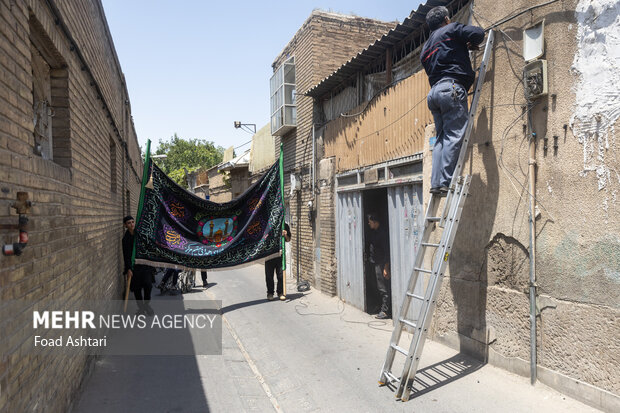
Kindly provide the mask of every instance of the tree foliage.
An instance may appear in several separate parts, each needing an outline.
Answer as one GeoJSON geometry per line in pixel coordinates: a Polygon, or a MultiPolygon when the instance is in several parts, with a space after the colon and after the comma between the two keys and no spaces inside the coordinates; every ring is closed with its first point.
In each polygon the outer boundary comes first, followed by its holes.
{"type": "Polygon", "coordinates": [[[202,139],[187,139],[180,138],[176,133],[167,141],[160,140],[157,150],[152,155],[166,155],[166,159],[154,159],[154,161],[167,175],[180,185],[186,188],[185,171],[192,172],[201,168],[209,168],[218,164],[222,161],[224,148],[217,146],[212,142],[202,139]]]}

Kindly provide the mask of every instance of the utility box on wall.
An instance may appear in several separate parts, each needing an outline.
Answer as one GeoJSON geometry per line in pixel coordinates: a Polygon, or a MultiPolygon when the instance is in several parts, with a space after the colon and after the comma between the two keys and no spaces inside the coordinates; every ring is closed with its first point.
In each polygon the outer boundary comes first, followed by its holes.
{"type": "Polygon", "coordinates": [[[547,60],[535,60],[524,67],[524,83],[526,96],[530,99],[534,99],[548,94],[547,67],[547,60]]]}
{"type": "Polygon", "coordinates": [[[295,192],[300,190],[301,188],[301,181],[298,175],[291,172],[290,177],[290,193],[292,196],[295,192]]]}
{"type": "Polygon", "coordinates": [[[545,22],[544,20],[523,31],[523,57],[526,63],[523,73],[523,79],[526,97],[531,100],[548,94],[547,60],[538,59],[543,56],[545,52],[545,43],[544,34],[545,22]]]}

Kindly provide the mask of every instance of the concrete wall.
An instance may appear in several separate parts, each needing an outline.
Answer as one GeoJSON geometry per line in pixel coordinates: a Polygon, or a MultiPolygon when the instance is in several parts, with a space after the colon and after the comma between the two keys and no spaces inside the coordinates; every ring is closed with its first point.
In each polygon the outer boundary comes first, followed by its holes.
{"type": "MultiPolygon", "coordinates": [[[[597,168],[602,165],[610,171],[619,171],[615,130],[605,131],[609,144],[593,141],[570,122],[572,117],[589,103],[575,98],[582,78],[572,69],[582,43],[578,48],[579,26],[576,2],[561,2],[531,11],[501,26],[480,103],[465,171],[473,175],[470,191],[449,263],[450,276],[445,280],[433,324],[433,337],[523,374],[529,375],[529,239],[527,177],[528,164],[527,117],[521,115],[525,105],[520,78],[524,62],[522,56],[522,30],[544,19],[550,95],[540,99],[532,111],[534,130],[537,134],[536,165],[536,193],[540,214],[536,220],[536,270],[538,290],[537,357],[544,382],[607,411],[618,404],[620,374],[616,367],[620,362],[620,236],[620,218],[617,194],[620,183],[617,173],[611,173],[603,186],[597,168]]],[[[500,8],[493,1],[476,1],[474,21],[485,27],[512,12],[532,5],[527,1],[514,1],[500,8]]],[[[602,105],[599,115],[606,119],[612,118],[617,108],[612,98],[608,105],[602,105]]],[[[618,19],[617,3],[616,9],[605,14],[597,10],[606,26],[618,19]]],[[[599,4],[616,2],[600,1],[591,3],[590,13],[599,4]]],[[[426,158],[424,170],[430,172],[430,159],[426,158]]],[[[614,48],[613,37],[606,40],[609,48],[614,48]]],[[[594,79],[584,79],[594,87],[594,79]]],[[[601,40],[599,54],[604,55],[601,40]]]]}
{"type": "Polygon", "coordinates": [[[230,171],[230,177],[232,198],[236,198],[244,192],[250,187],[250,174],[247,167],[241,167],[235,168],[230,171]]]}
{"type": "MultiPolygon", "coordinates": [[[[329,274],[320,274],[320,260],[323,256],[319,246],[324,244],[333,245],[335,241],[333,232],[324,231],[316,224],[321,222],[308,219],[308,202],[312,200],[316,216],[320,215],[316,208],[318,197],[313,196],[311,176],[312,154],[312,123],[320,121],[314,117],[312,98],[302,95],[309,89],[338,68],[352,56],[370,44],[395,25],[395,23],[386,23],[376,20],[319,11],[313,12],[273,63],[274,71],[289,57],[295,55],[297,103],[297,129],[282,137],[284,162],[285,199],[291,218],[292,239],[291,244],[292,258],[291,275],[297,277],[299,267],[300,276],[328,294],[336,294],[335,265],[329,274]],[[290,195],[290,172],[296,173],[302,182],[302,190],[296,194],[290,195]],[[316,285],[317,278],[321,278],[320,285],[316,285]],[[311,238],[313,242],[305,242],[311,238]],[[319,241],[318,233],[322,234],[319,241]]],[[[321,213],[334,212],[333,207],[321,213]]],[[[318,188],[314,191],[318,196],[318,188]]]]}
{"type": "Polygon", "coordinates": [[[270,168],[279,157],[280,150],[279,145],[276,149],[275,138],[271,134],[271,126],[270,123],[261,128],[252,138],[250,159],[248,169],[249,173],[254,176],[263,173],[270,168]]]}
{"type": "MultiPolygon", "coordinates": [[[[34,204],[29,213],[29,244],[20,256],[0,256],[0,300],[23,299],[31,300],[44,307],[51,299],[61,303],[82,302],[88,299],[120,298],[122,265],[120,241],[123,233],[122,216],[136,213],[142,164],[132,121],[127,91],[99,1],[62,2],[29,0],[0,1],[0,224],[0,239],[3,244],[16,242],[17,230],[5,227],[17,224],[17,215],[10,206],[19,191],[27,192],[34,204]],[[58,122],[52,124],[54,147],[53,159],[45,159],[37,153],[34,131],[33,112],[37,102],[33,101],[32,49],[38,51],[51,66],[52,105],[58,122]]],[[[28,352],[23,333],[31,320],[5,316],[1,317],[0,411],[15,412],[27,411],[62,412],[66,411],[94,360],[77,350],[73,356],[32,355],[28,352]]]]}

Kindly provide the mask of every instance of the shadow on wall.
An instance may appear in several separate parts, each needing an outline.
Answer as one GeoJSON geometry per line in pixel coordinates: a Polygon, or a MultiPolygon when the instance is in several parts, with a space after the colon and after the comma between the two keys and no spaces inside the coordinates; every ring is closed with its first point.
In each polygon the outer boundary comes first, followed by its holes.
{"type": "MultiPolygon", "coordinates": [[[[472,175],[468,199],[463,209],[460,228],[456,235],[450,261],[450,285],[456,313],[456,328],[461,352],[487,360],[488,340],[486,316],[488,275],[486,269],[486,246],[492,234],[498,204],[499,190],[499,172],[496,152],[492,142],[493,133],[494,99],[494,82],[488,82],[484,85],[491,88],[489,105],[481,110],[473,130],[468,151],[470,169],[473,164],[473,153],[476,149],[481,158],[484,170],[480,171],[471,170],[467,172],[472,175]]],[[[492,79],[495,72],[495,51],[487,75],[487,79],[492,79]]]]}
{"type": "MultiPolygon", "coordinates": [[[[528,248],[511,236],[493,233],[499,201],[499,175],[498,156],[492,137],[503,138],[511,128],[519,128],[521,124],[527,122],[527,114],[522,119],[510,124],[510,129],[503,131],[493,131],[495,115],[495,75],[496,48],[493,53],[491,67],[487,74],[486,88],[490,88],[489,104],[480,110],[472,135],[470,153],[470,168],[475,165],[473,151],[482,161],[482,171],[469,170],[473,176],[468,199],[463,211],[461,225],[457,233],[450,262],[450,285],[456,313],[456,327],[461,351],[487,360],[490,335],[487,325],[488,300],[487,295],[487,286],[496,285],[526,293],[529,279],[528,264],[529,255],[528,248]]],[[[523,187],[521,197],[514,210],[511,234],[527,234],[529,230],[522,227],[528,208],[527,176],[528,172],[527,159],[527,137],[524,132],[523,139],[525,157],[521,156],[516,178],[523,187]]],[[[538,102],[532,111],[533,130],[540,136],[545,136],[549,103],[548,99],[538,102]]]]}

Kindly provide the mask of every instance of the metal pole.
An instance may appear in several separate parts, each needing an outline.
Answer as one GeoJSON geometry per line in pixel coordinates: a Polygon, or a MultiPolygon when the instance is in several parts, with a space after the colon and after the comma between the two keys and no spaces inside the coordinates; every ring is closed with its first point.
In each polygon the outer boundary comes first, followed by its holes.
{"type": "Polygon", "coordinates": [[[535,183],[536,165],[536,143],[535,141],[536,135],[533,131],[532,118],[531,112],[533,104],[529,103],[528,106],[529,152],[529,207],[530,241],[530,270],[529,279],[530,319],[530,344],[531,360],[530,364],[531,384],[534,385],[537,379],[537,343],[536,320],[536,254],[535,231],[535,195],[536,187],[535,183]]]}
{"type": "Polygon", "coordinates": [[[297,255],[296,259],[297,275],[297,284],[300,280],[300,260],[301,256],[300,249],[301,222],[301,204],[302,200],[301,193],[301,188],[297,192],[297,255]]]}
{"type": "Polygon", "coordinates": [[[315,154],[315,125],[313,122],[312,127],[312,175],[311,173],[312,181],[312,198],[314,201],[315,197],[315,167],[316,163],[315,154]]]}

